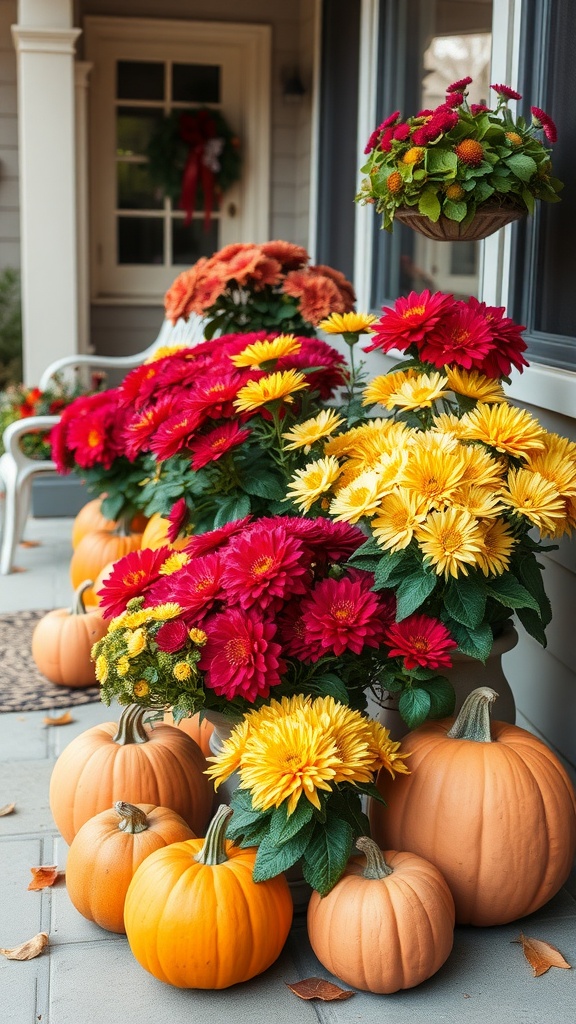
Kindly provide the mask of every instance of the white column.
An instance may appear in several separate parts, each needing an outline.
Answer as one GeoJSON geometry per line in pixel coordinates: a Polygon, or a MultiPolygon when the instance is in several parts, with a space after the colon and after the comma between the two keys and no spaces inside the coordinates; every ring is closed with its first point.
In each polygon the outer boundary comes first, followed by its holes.
{"type": "Polygon", "coordinates": [[[90,62],[78,61],[75,65],[76,97],[76,136],[77,196],[77,262],[78,284],[78,338],[77,347],[79,352],[86,353],[92,350],[89,343],[90,333],[89,239],[88,151],[88,98],[89,76],[93,66],[90,62]]]}
{"type": "Polygon", "coordinates": [[[72,4],[66,0],[19,0],[19,24],[12,27],[18,61],[18,92],[22,274],[23,349],[24,379],[30,385],[36,384],[43,369],[53,359],[76,352],[78,343],[76,156],[74,49],[80,30],[72,27],[72,4]]]}

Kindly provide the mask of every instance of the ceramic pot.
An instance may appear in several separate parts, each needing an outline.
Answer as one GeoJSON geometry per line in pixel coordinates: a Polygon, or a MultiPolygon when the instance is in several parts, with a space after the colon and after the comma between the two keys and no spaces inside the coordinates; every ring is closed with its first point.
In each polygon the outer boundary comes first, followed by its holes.
{"type": "Polygon", "coordinates": [[[477,209],[474,219],[464,228],[462,224],[441,215],[435,223],[421,213],[414,207],[400,207],[396,210],[395,219],[428,238],[438,241],[476,241],[486,238],[508,224],[525,217],[527,211],[519,207],[498,205],[487,203],[477,209]]]}
{"type": "MultiPolygon", "coordinates": [[[[481,686],[490,686],[499,695],[492,708],[491,719],[515,724],[516,712],[514,697],[502,666],[502,656],[514,648],[518,641],[518,634],[511,620],[508,620],[499,636],[495,640],[491,651],[485,663],[460,653],[453,655],[453,666],[443,673],[451,682],[456,693],[455,714],[459,711],[466,696],[473,690],[481,686]]],[[[392,739],[399,740],[409,731],[397,708],[397,695],[389,694],[375,716],[390,732],[392,739]]]]}

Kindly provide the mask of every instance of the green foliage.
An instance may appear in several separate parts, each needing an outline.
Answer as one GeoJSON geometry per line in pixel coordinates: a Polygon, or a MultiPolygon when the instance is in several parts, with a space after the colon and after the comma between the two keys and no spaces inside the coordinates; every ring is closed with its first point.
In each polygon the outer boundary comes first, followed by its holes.
{"type": "Polygon", "coordinates": [[[22,333],[20,287],[19,272],[12,268],[6,268],[0,272],[0,387],[4,388],[11,385],[16,385],[22,378],[22,333]]]}

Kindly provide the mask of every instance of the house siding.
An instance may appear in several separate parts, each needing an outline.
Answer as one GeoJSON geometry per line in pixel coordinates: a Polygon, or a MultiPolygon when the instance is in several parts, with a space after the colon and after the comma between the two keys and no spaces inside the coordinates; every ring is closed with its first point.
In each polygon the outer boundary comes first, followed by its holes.
{"type": "Polygon", "coordinates": [[[17,123],[16,56],[11,35],[11,25],[17,22],[17,0],[0,0],[0,271],[8,267],[19,268],[20,260],[19,191],[18,180],[18,146],[17,123]]]}

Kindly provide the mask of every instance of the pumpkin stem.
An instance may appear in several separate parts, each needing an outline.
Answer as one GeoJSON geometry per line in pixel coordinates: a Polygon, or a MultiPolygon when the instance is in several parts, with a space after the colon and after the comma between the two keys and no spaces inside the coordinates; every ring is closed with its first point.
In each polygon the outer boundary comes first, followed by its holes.
{"type": "Polygon", "coordinates": [[[363,877],[367,879],[381,879],[393,873],[393,869],[386,863],[383,853],[375,841],[366,836],[361,836],[356,841],[356,847],[366,856],[366,866],[363,872],[363,877]]]}
{"type": "Polygon", "coordinates": [[[233,812],[231,807],[227,805],[220,805],[208,827],[203,847],[194,857],[195,861],[206,865],[213,866],[226,862],[228,858],[225,847],[225,834],[228,820],[233,812]]]}
{"type": "Polygon", "coordinates": [[[492,742],[490,723],[490,707],[498,695],[491,687],[479,687],[471,692],[465,700],[456,719],[447,734],[448,738],[465,739],[488,743],[492,742]]]}
{"type": "Polygon", "coordinates": [[[137,704],[130,704],[122,711],[118,725],[117,732],[113,738],[114,742],[120,745],[125,745],[131,743],[142,743],[147,742],[149,738],[144,726],[143,720],[149,709],[137,704]]]}
{"type": "Polygon", "coordinates": [[[144,811],[135,805],[121,801],[114,802],[114,808],[121,819],[117,827],[126,833],[135,834],[147,830],[149,826],[148,819],[144,811]]]}
{"type": "Polygon", "coordinates": [[[119,536],[126,537],[131,535],[131,523],[134,516],[133,510],[118,518],[117,523],[118,524],[115,530],[113,531],[115,535],[119,536]]]}
{"type": "Polygon", "coordinates": [[[71,611],[71,615],[85,615],[87,612],[83,596],[84,592],[93,586],[94,582],[91,580],[84,580],[77,588],[74,593],[71,611]]]}

